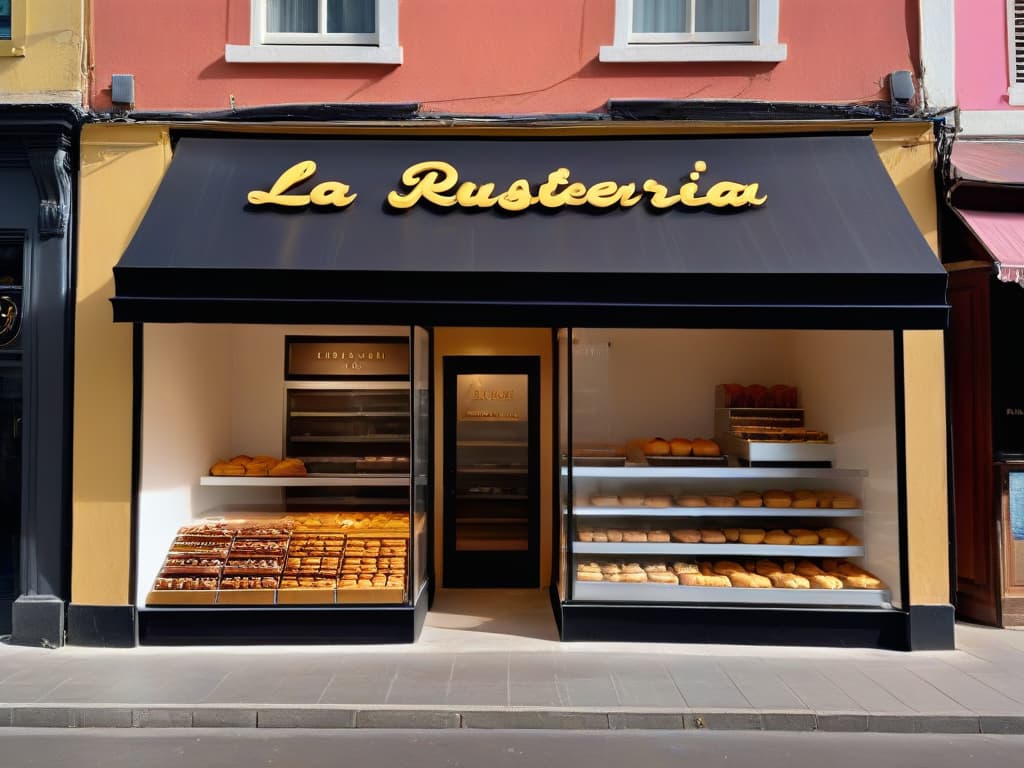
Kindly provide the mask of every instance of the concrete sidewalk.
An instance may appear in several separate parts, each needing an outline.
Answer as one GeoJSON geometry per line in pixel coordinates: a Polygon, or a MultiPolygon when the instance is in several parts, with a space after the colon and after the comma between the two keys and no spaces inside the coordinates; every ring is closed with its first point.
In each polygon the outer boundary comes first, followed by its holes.
{"type": "Polygon", "coordinates": [[[805,648],[679,644],[559,643],[546,592],[538,590],[501,591],[502,604],[495,606],[495,593],[468,590],[440,592],[418,644],[394,646],[279,646],[98,649],[67,647],[55,651],[0,645],[0,726],[74,727],[569,728],[577,729],[666,728],[1024,734],[1024,632],[958,625],[956,651],[906,653],[867,649],[805,648]]]}

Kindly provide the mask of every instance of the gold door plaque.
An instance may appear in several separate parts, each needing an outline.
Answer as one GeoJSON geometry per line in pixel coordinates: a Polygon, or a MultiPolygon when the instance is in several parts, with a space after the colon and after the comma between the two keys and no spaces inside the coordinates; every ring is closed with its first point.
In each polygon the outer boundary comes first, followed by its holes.
{"type": "Polygon", "coordinates": [[[375,341],[364,342],[332,341],[289,341],[287,348],[286,373],[287,377],[382,376],[409,376],[409,348],[407,342],[375,341]]]}

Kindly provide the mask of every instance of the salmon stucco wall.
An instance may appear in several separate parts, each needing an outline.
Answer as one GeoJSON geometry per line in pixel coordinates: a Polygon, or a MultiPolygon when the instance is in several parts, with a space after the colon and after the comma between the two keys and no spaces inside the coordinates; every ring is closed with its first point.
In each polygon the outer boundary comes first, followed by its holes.
{"type": "Polygon", "coordinates": [[[1007,20],[1007,6],[1005,0],[957,0],[955,11],[955,27],[956,33],[955,56],[956,90],[960,108],[966,110],[1003,110],[1020,109],[1009,105],[1007,91],[1009,84],[1007,20]]]}

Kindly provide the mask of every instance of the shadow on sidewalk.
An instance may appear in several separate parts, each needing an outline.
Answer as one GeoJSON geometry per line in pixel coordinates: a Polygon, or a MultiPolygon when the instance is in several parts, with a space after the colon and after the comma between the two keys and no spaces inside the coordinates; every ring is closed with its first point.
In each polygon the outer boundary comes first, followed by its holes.
{"type": "Polygon", "coordinates": [[[558,642],[558,632],[547,589],[443,589],[437,593],[432,607],[427,616],[424,633],[434,630],[448,631],[453,630],[494,635],[506,635],[538,640],[558,642]]]}

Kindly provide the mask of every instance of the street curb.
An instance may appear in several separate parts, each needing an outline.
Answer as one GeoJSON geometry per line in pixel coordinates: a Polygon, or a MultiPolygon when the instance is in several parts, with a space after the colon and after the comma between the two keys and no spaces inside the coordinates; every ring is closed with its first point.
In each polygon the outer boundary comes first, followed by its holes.
{"type": "Polygon", "coordinates": [[[86,705],[0,705],[0,728],[154,728],[371,729],[446,729],[621,730],[678,730],[796,732],[859,732],[917,734],[987,734],[1024,735],[1024,714],[906,714],[788,710],[595,708],[328,706],[231,705],[181,706],[104,704],[86,705]]]}

